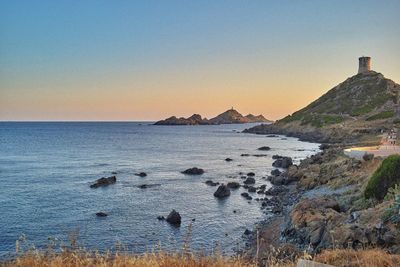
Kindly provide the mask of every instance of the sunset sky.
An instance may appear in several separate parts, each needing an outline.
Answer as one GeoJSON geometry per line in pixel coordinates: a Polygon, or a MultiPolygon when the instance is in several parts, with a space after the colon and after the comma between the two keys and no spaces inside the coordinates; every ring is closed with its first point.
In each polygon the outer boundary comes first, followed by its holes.
{"type": "Polygon", "coordinates": [[[199,113],[210,118],[232,107],[243,113],[264,114],[267,118],[278,119],[303,107],[331,88],[357,72],[359,55],[372,56],[372,69],[399,83],[400,79],[400,0],[324,1],[320,0],[290,1],[227,1],[218,0],[200,1],[99,1],[15,1],[0,1],[0,120],[158,120],[172,115],[183,116],[199,113]]]}

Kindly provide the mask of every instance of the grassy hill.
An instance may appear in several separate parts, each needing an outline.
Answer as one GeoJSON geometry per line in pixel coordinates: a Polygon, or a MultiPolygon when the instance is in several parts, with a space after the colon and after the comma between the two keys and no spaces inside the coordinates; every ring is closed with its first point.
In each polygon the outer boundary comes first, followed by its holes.
{"type": "Polygon", "coordinates": [[[304,108],[289,115],[269,126],[265,125],[256,127],[246,130],[247,132],[258,133],[280,133],[303,137],[303,139],[316,139],[318,141],[343,141],[341,137],[346,134],[355,138],[361,134],[376,134],[383,130],[387,130],[400,122],[398,118],[400,86],[391,80],[386,78],[382,74],[372,71],[366,73],[358,74],[349,78],[333,88],[325,94],[304,108]],[[310,135],[310,138],[305,137],[306,132],[310,135]],[[328,135],[334,135],[333,138],[328,135]]]}

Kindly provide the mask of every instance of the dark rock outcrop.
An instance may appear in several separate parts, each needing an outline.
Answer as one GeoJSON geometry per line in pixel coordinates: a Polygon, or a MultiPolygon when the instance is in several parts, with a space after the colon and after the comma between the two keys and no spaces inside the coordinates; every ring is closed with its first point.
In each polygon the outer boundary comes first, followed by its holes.
{"type": "Polygon", "coordinates": [[[252,200],[252,198],[248,193],[244,192],[245,193],[241,193],[241,196],[247,199],[248,200],[252,200]]]}
{"type": "Polygon", "coordinates": [[[282,158],[278,158],[273,162],[272,166],[279,168],[283,168],[286,169],[292,165],[293,165],[293,162],[291,157],[280,157],[282,158]]]}
{"type": "Polygon", "coordinates": [[[116,182],[116,176],[113,176],[109,177],[103,177],[97,180],[91,185],[90,186],[91,188],[95,188],[107,186],[111,184],[117,183],[116,182]]]}
{"type": "Polygon", "coordinates": [[[230,196],[230,192],[231,194],[229,187],[223,184],[221,184],[218,188],[214,194],[214,197],[220,198],[224,198],[230,196]]]}
{"type": "Polygon", "coordinates": [[[271,171],[271,175],[275,176],[279,176],[282,172],[278,169],[275,169],[271,171]]]}
{"type": "Polygon", "coordinates": [[[240,184],[237,182],[229,182],[228,184],[227,182],[227,187],[229,187],[231,189],[236,189],[240,187],[240,184]]]}
{"type": "Polygon", "coordinates": [[[192,175],[200,175],[204,173],[204,170],[200,168],[194,167],[192,168],[190,168],[182,172],[183,174],[192,175]]]}
{"type": "Polygon", "coordinates": [[[178,226],[181,224],[181,216],[178,212],[173,209],[167,217],[166,220],[168,223],[178,226]]]}
{"type": "Polygon", "coordinates": [[[248,185],[249,184],[255,184],[255,179],[252,177],[248,177],[243,183],[248,185]]]}

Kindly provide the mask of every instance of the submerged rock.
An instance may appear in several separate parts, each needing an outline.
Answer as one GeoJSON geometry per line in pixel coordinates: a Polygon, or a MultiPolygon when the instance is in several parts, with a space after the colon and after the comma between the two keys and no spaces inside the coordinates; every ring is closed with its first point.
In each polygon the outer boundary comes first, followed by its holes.
{"type": "Polygon", "coordinates": [[[254,172],[251,172],[247,173],[247,176],[251,176],[251,177],[255,176],[255,173],[254,172]]]}
{"type": "Polygon", "coordinates": [[[227,182],[227,187],[231,188],[232,189],[236,189],[240,187],[240,184],[237,182],[229,182],[228,184],[227,182]]]}
{"type": "Polygon", "coordinates": [[[241,196],[247,199],[248,200],[252,200],[252,197],[246,192],[242,193],[241,192],[241,196]]]}
{"type": "Polygon", "coordinates": [[[234,160],[230,158],[226,158],[225,161],[230,162],[234,160]]]}
{"type": "Polygon", "coordinates": [[[165,219],[165,217],[163,216],[158,216],[157,219],[161,221],[164,221],[165,219]]]}
{"type": "Polygon", "coordinates": [[[263,151],[269,151],[271,148],[267,146],[263,146],[263,147],[258,148],[258,150],[263,151]]]}
{"type": "Polygon", "coordinates": [[[143,189],[151,188],[152,187],[161,186],[161,184],[141,184],[143,185],[139,185],[138,188],[143,189]]]}
{"type": "Polygon", "coordinates": [[[97,211],[96,216],[101,217],[106,217],[109,215],[107,213],[103,212],[98,212],[97,211]]]}
{"type": "Polygon", "coordinates": [[[212,180],[208,180],[204,183],[210,186],[215,186],[219,185],[219,182],[213,182],[212,180]]]}
{"type": "Polygon", "coordinates": [[[142,177],[146,177],[148,175],[144,172],[139,172],[141,173],[135,173],[136,176],[142,177]]]}
{"type": "Polygon", "coordinates": [[[192,168],[190,168],[182,172],[183,174],[192,175],[200,175],[204,173],[204,170],[200,168],[194,167],[192,168]]]}
{"type": "Polygon", "coordinates": [[[178,212],[173,209],[167,217],[166,220],[168,223],[178,226],[181,224],[181,216],[178,212]]]}
{"type": "Polygon", "coordinates": [[[214,193],[214,197],[220,198],[224,198],[230,196],[230,190],[226,185],[222,184],[218,187],[218,188],[216,192],[214,193]]]}
{"type": "Polygon", "coordinates": [[[112,176],[110,177],[103,177],[97,180],[96,180],[94,184],[90,185],[91,188],[96,188],[104,186],[108,186],[108,185],[116,183],[116,176],[112,176]]]}

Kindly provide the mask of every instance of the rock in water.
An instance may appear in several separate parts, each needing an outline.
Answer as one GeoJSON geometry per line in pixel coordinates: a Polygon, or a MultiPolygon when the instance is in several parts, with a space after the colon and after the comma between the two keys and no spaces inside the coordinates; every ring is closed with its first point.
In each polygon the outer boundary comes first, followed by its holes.
{"type": "Polygon", "coordinates": [[[192,175],[200,175],[204,173],[204,170],[200,168],[194,167],[192,168],[190,168],[182,172],[183,174],[192,175]]]}
{"type": "Polygon", "coordinates": [[[108,216],[108,214],[104,212],[98,212],[97,211],[96,216],[100,217],[104,217],[108,216]]]}
{"type": "Polygon", "coordinates": [[[146,177],[148,175],[144,172],[139,172],[141,173],[135,173],[136,176],[142,177],[146,177]]]}
{"type": "Polygon", "coordinates": [[[167,222],[171,224],[179,226],[181,223],[181,218],[180,214],[173,209],[170,213],[166,219],[167,222]]]}
{"type": "Polygon", "coordinates": [[[240,187],[240,184],[237,182],[229,182],[228,184],[227,182],[227,187],[232,189],[236,189],[240,187]]]}
{"type": "Polygon", "coordinates": [[[91,188],[96,188],[104,186],[108,186],[108,185],[116,183],[116,176],[112,176],[110,177],[106,177],[108,178],[103,177],[97,180],[96,181],[94,184],[90,185],[91,188]]]}
{"type": "Polygon", "coordinates": [[[255,179],[251,177],[248,177],[244,182],[244,184],[255,184],[255,179]]]}
{"type": "Polygon", "coordinates": [[[275,169],[271,171],[271,175],[275,176],[279,176],[281,173],[282,172],[277,169],[275,169]]]}
{"type": "Polygon", "coordinates": [[[213,182],[212,180],[208,180],[204,183],[210,186],[216,186],[220,184],[217,182],[213,182]]]}
{"type": "Polygon", "coordinates": [[[288,157],[282,157],[277,159],[273,162],[272,166],[279,168],[284,168],[286,169],[292,165],[293,165],[293,163],[292,158],[288,157]]]}
{"type": "Polygon", "coordinates": [[[214,194],[215,197],[220,198],[224,198],[230,196],[230,190],[226,185],[222,184],[223,185],[220,185],[214,194]]]}
{"type": "Polygon", "coordinates": [[[230,158],[226,158],[225,161],[230,162],[234,160],[230,158]]]}
{"type": "Polygon", "coordinates": [[[271,148],[267,146],[263,146],[263,147],[258,148],[258,150],[263,151],[269,151],[271,148]]]}

